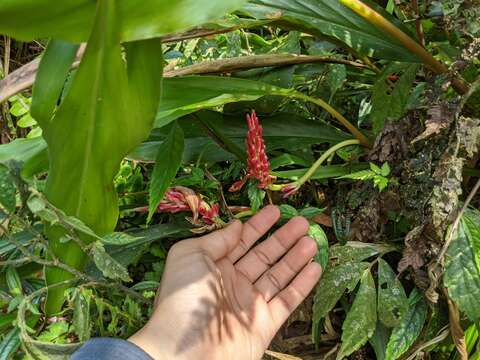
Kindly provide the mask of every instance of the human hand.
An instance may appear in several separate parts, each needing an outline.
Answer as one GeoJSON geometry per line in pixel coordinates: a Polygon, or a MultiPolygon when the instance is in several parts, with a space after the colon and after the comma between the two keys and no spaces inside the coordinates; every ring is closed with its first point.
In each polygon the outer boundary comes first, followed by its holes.
{"type": "Polygon", "coordinates": [[[308,223],[303,217],[295,217],[264,241],[250,249],[279,219],[280,213],[277,207],[268,205],[244,224],[237,220],[225,228],[202,237],[181,241],[170,249],[151,320],[143,328],[129,339],[155,359],[259,360],[278,330],[288,317],[310,292],[320,278],[321,266],[311,260],[317,250],[314,240],[305,236],[308,230],[308,223]]]}

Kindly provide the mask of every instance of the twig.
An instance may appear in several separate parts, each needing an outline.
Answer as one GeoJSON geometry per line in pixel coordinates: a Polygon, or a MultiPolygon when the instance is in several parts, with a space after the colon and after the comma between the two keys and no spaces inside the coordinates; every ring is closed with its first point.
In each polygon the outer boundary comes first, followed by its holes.
{"type": "Polygon", "coordinates": [[[415,12],[416,17],[415,19],[417,35],[420,43],[424,48],[425,46],[425,40],[423,28],[421,21],[420,12],[418,2],[418,0],[412,0],[412,5],[415,12]]]}
{"type": "MultiPolygon", "coordinates": [[[[223,59],[202,62],[182,68],[165,72],[163,77],[173,77],[200,74],[212,74],[229,73],[252,68],[273,67],[312,63],[336,63],[343,64],[359,68],[365,68],[365,65],[352,61],[321,56],[289,55],[253,55],[235,58],[223,59]]],[[[3,80],[0,80],[0,103],[20,92],[30,88],[34,83],[39,64],[39,59],[36,59],[13,72],[3,80]]],[[[72,69],[78,67],[84,50],[81,48],[77,54],[77,57],[72,65],[72,69]]]]}

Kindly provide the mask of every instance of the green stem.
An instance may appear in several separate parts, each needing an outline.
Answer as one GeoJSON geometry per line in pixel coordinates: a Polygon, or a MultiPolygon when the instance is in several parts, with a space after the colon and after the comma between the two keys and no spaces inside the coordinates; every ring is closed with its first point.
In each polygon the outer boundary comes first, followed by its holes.
{"type": "MultiPolygon", "coordinates": [[[[341,3],[349,8],[375,26],[396,39],[405,47],[421,59],[424,64],[437,74],[447,73],[448,69],[445,65],[438,61],[418,43],[377,12],[359,0],[340,0],[341,3]]],[[[458,75],[452,79],[452,86],[458,93],[463,94],[468,92],[469,87],[465,80],[458,75]]]]}
{"type": "Polygon", "coordinates": [[[270,186],[269,189],[273,191],[279,191],[286,187],[294,187],[298,189],[306,182],[310,179],[322,164],[334,153],[341,148],[352,145],[361,145],[360,140],[356,139],[349,139],[341,142],[333,146],[323,153],[320,157],[309,169],[302,177],[294,182],[285,184],[275,184],[270,186]]]}
{"type": "Polygon", "coordinates": [[[372,146],[369,140],[353,125],[341,114],[335,109],[323,100],[319,98],[314,98],[299,92],[294,91],[291,95],[295,98],[311,102],[319,106],[327,111],[331,115],[336,119],[358,140],[360,144],[370,149],[372,146]]]}
{"type": "Polygon", "coordinates": [[[295,182],[298,187],[302,186],[305,182],[309,180],[326,159],[327,160],[330,156],[330,155],[334,153],[341,148],[352,145],[357,145],[361,144],[361,141],[357,139],[349,139],[351,140],[346,140],[339,143],[333,146],[323,153],[320,157],[310,168],[300,179],[295,182]]]}

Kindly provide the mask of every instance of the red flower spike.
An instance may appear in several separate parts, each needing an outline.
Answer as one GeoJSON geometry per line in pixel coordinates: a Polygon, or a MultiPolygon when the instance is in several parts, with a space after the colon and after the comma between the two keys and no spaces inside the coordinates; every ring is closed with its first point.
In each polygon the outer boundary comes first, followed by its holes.
{"type": "MultiPolygon", "coordinates": [[[[191,222],[196,225],[202,225],[202,223],[199,219],[199,214],[204,224],[210,225],[215,223],[216,219],[218,221],[220,208],[219,204],[215,204],[211,205],[204,201],[199,194],[189,188],[181,186],[177,186],[168,189],[165,194],[164,199],[162,200],[157,208],[157,212],[166,212],[173,213],[190,211],[193,215],[191,222]]],[[[143,208],[139,208],[138,210],[143,210],[143,208]]]]}

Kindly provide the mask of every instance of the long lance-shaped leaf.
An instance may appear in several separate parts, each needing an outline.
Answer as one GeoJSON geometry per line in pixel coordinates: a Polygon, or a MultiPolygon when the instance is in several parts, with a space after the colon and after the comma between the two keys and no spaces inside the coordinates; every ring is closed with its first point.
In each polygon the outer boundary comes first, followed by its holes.
{"type": "Polygon", "coordinates": [[[150,187],[149,210],[147,222],[150,221],[160,202],[163,198],[167,189],[173,180],[181,164],[184,147],[184,135],[182,129],[175,122],[166,140],[158,149],[155,166],[152,175],[150,187]]]}
{"type": "Polygon", "coordinates": [[[188,76],[186,77],[165,79],[164,86],[170,90],[164,94],[162,100],[163,106],[157,115],[155,126],[160,127],[164,126],[178,117],[191,113],[203,108],[214,107],[234,102],[243,101],[252,101],[267,95],[275,95],[289,97],[314,103],[324,109],[333,117],[344,126],[366,147],[370,146],[369,140],[339,112],[327,103],[321,99],[311,97],[293,89],[282,88],[258,81],[236,78],[208,76],[188,76]]]}
{"type": "Polygon", "coordinates": [[[65,80],[70,70],[71,65],[74,60],[79,45],[73,44],[59,40],[51,40],[48,45],[46,50],[43,55],[42,64],[36,76],[36,83],[33,89],[32,104],[30,110],[32,116],[40,123],[47,122],[53,113],[65,83],[65,80]],[[40,90],[37,86],[41,86],[40,90]]]}
{"type": "MultiPolygon", "coordinates": [[[[64,0],[60,1],[44,0],[1,0],[0,5],[0,33],[26,40],[44,37],[49,37],[76,42],[81,42],[88,39],[94,22],[96,1],[86,0],[64,0]]],[[[122,41],[131,41],[158,37],[165,34],[174,32],[207,22],[236,9],[243,5],[247,0],[144,0],[140,2],[129,0],[117,0],[116,4],[119,18],[123,19],[119,25],[119,36],[122,41]]]]}
{"type": "MultiPolygon", "coordinates": [[[[85,55],[68,93],[53,119],[42,124],[45,139],[49,146],[50,168],[45,193],[50,202],[67,214],[78,218],[99,235],[104,235],[114,230],[118,216],[117,198],[113,183],[113,179],[124,156],[148,136],[157,107],[160,93],[162,54],[159,42],[145,41],[127,47],[127,70],[122,55],[117,24],[118,14],[115,0],[99,1],[95,25],[85,55]]],[[[59,242],[64,230],[58,227],[48,227],[47,232],[52,250],[59,259],[72,267],[79,269],[84,267],[87,257],[77,244],[71,241],[67,243],[59,242]]],[[[46,313],[51,314],[57,312],[64,301],[63,288],[57,288],[48,294],[46,313]]],[[[47,285],[70,279],[71,274],[57,268],[46,268],[47,285]]],[[[81,239],[87,244],[93,240],[82,234],[81,239]]],[[[43,88],[40,82],[38,88],[43,88]]]]}
{"type": "MultiPolygon", "coordinates": [[[[285,27],[289,29],[297,29],[321,37],[338,44],[360,55],[393,60],[412,62],[418,62],[418,58],[413,54],[405,51],[400,42],[393,37],[385,36],[384,32],[380,30],[357,14],[351,11],[339,0],[250,0],[241,11],[258,19],[269,19],[281,27],[285,27]]],[[[396,21],[389,13],[381,12],[385,16],[392,21],[396,21]]]]}

